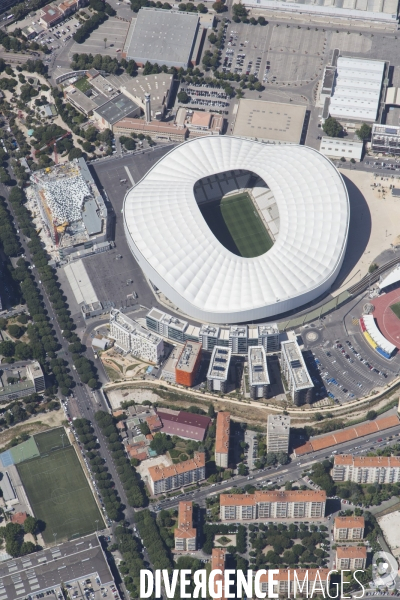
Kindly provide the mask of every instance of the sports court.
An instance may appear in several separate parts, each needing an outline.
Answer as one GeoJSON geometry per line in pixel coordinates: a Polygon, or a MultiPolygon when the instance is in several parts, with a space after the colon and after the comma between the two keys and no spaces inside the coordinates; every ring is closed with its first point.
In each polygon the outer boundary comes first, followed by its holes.
{"type": "Polygon", "coordinates": [[[203,216],[212,232],[222,245],[236,255],[249,258],[259,256],[267,252],[272,247],[273,242],[259,216],[250,196],[246,192],[227,196],[220,201],[207,204],[199,207],[203,216]]]}
{"type": "Polygon", "coordinates": [[[400,289],[396,289],[373,300],[373,304],[375,308],[373,315],[376,320],[379,329],[386,339],[400,349],[400,320],[391,307],[392,305],[400,302],[400,289]]]}
{"type": "Polygon", "coordinates": [[[40,434],[36,436],[38,445],[44,453],[40,456],[18,464],[17,469],[36,518],[46,522],[46,527],[43,533],[44,541],[48,543],[79,537],[93,532],[103,527],[103,520],[75,451],[73,447],[65,440],[64,449],[62,445],[63,441],[59,429],[50,434],[40,434]]]}
{"type": "Polygon", "coordinates": [[[34,438],[32,437],[26,441],[0,454],[0,460],[1,466],[6,467],[22,462],[31,458],[37,457],[40,453],[37,445],[34,438]]]}

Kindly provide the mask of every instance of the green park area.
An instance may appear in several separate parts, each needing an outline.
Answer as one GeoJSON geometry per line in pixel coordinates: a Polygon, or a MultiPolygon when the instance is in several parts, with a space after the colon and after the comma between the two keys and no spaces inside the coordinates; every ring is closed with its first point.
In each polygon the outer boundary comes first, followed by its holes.
{"type": "Polygon", "coordinates": [[[212,232],[222,245],[236,255],[249,258],[259,256],[267,252],[272,247],[273,242],[258,213],[248,193],[244,192],[239,194],[229,195],[220,201],[207,204],[201,207],[202,214],[212,232]]]}
{"type": "Polygon", "coordinates": [[[43,533],[45,543],[57,542],[89,534],[103,527],[103,520],[75,451],[68,441],[60,436],[60,428],[47,433],[36,436],[36,442],[41,452],[40,456],[18,464],[17,469],[36,518],[44,522],[46,527],[43,533]]]}

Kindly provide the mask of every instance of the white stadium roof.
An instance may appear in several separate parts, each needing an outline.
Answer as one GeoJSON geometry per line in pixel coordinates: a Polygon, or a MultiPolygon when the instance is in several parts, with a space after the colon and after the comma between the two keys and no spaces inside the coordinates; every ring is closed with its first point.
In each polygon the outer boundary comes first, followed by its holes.
{"type": "Polygon", "coordinates": [[[124,203],[124,226],[129,245],[140,266],[152,282],[185,313],[199,319],[216,323],[236,323],[271,317],[296,308],[315,299],[330,288],[342,265],[348,236],[349,208],[348,194],[341,176],[330,161],[314,149],[296,145],[269,145],[240,138],[208,136],[183,143],[164,156],[126,195],[124,203]],[[232,254],[216,239],[203,218],[194,195],[194,184],[201,178],[234,169],[248,170],[262,177],[273,193],[280,214],[280,230],[278,239],[268,253],[252,258],[245,258],[232,254]]]}

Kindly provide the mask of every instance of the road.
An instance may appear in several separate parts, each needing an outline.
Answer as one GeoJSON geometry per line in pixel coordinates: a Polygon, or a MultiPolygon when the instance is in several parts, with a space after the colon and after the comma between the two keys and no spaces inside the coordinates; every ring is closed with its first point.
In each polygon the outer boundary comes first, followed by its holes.
{"type": "MultiPolygon", "coordinates": [[[[184,494],[186,498],[190,495],[190,499],[197,503],[202,504],[209,497],[231,489],[233,486],[240,487],[250,484],[254,485],[261,484],[268,480],[275,481],[279,478],[279,483],[283,485],[286,481],[295,481],[299,479],[304,471],[312,464],[323,460],[332,456],[332,449],[318,451],[300,458],[295,458],[289,465],[269,468],[268,470],[259,471],[247,476],[236,476],[230,480],[217,484],[209,485],[201,488],[197,491],[184,494]]],[[[364,453],[368,450],[376,449],[381,442],[376,441],[381,438],[383,440],[391,436],[396,436],[390,443],[397,443],[397,435],[400,436],[400,425],[384,432],[378,432],[370,435],[366,438],[362,438],[336,445],[334,449],[335,453],[351,453],[356,455],[364,453]]],[[[183,495],[162,501],[158,504],[164,509],[176,508],[183,495]]]]}

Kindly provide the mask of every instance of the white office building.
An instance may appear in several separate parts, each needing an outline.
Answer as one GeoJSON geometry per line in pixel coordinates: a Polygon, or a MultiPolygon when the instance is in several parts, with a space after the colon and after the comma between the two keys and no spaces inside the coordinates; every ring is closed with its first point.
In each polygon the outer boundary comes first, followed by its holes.
{"type": "Polygon", "coordinates": [[[145,329],[117,309],[112,309],[110,313],[110,337],[115,340],[115,345],[119,347],[123,352],[132,354],[147,361],[155,363],[159,363],[164,353],[164,342],[159,336],[145,329]]]}
{"type": "Polygon", "coordinates": [[[265,350],[263,346],[255,346],[248,349],[248,375],[250,391],[250,396],[252,399],[265,398],[269,397],[270,391],[270,383],[265,350]]]}
{"type": "Polygon", "coordinates": [[[229,373],[229,368],[231,357],[231,349],[229,348],[219,346],[215,346],[212,353],[209,367],[207,375],[207,389],[210,391],[215,391],[226,392],[229,373]]]}
{"type": "Polygon", "coordinates": [[[288,454],[289,452],[290,430],[290,417],[285,415],[268,415],[267,434],[267,452],[272,452],[276,453],[281,452],[288,454]]]}
{"type": "Polygon", "coordinates": [[[281,363],[282,371],[292,397],[293,403],[297,406],[306,403],[312,403],[314,396],[314,385],[308,371],[300,348],[296,341],[285,341],[281,343],[281,363]]]}

